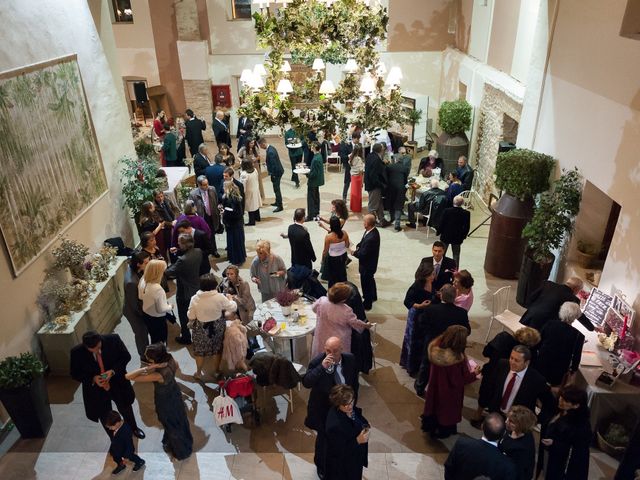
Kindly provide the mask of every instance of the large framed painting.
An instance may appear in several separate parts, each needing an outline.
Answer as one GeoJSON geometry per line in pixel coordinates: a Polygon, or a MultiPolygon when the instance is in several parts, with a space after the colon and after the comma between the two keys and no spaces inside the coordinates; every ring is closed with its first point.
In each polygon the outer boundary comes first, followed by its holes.
{"type": "Polygon", "coordinates": [[[0,73],[0,218],[0,228],[15,275],[19,275],[68,228],[109,190],[75,54],[41,63],[0,73]]]}

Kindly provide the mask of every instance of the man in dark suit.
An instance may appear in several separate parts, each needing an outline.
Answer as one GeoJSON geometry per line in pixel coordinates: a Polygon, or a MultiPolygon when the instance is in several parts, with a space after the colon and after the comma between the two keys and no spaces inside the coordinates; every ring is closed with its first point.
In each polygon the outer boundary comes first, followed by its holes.
{"type": "Polygon", "coordinates": [[[193,156],[193,163],[194,171],[196,178],[200,176],[205,174],[206,169],[212,162],[209,158],[208,148],[205,143],[201,143],[198,148],[198,153],[193,156]]]}
{"type": "Polygon", "coordinates": [[[105,424],[107,415],[112,411],[112,400],[116,405],[117,409],[132,429],[135,436],[139,438],[145,438],[144,432],[138,428],[132,407],[135,398],[135,394],[130,382],[125,378],[126,366],[131,359],[130,355],[123,342],[117,334],[101,335],[95,331],[89,331],[82,335],[82,344],[73,347],[70,353],[70,373],[72,378],[82,384],[83,401],[87,418],[95,422],[100,421],[108,435],[111,435],[105,424]]]}
{"type": "Polygon", "coordinates": [[[346,384],[352,387],[355,393],[354,403],[356,403],[358,391],[358,375],[355,358],[352,354],[342,352],[343,347],[340,339],[336,337],[330,337],[325,343],[325,352],[317,356],[310,362],[307,371],[302,380],[304,386],[311,389],[309,396],[305,426],[317,431],[314,459],[318,474],[321,479],[324,475],[324,462],[326,450],[325,424],[327,415],[331,407],[329,399],[329,393],[332,387],[337,384],[346,384]]]}
{"type": "Polygon", "coordinates": [[[126,465],[123,459],[127,459],[135,463],[132,471],[138,471],[145,465],[145,461],[135,453],[135,448],[132,437],[133,433],[130,426],[125,423],[119,413],[115,411],[111,411],[107,416],[105,424],[112,433],[112,438],[109,451],[117,467],[112,471],[112,475],[117,475],[126,469],[126,465]]]}
{"type": "Polygon", "coordinates": [[[136,349],[141,359],[143,359],[146,347],[149,343],[148,332],[144,320],[144,314],[142,308],[142,302],[138,296],[138,283],[151,256],[148,252],[143,250],[133,254],[129,261],[129,266],[124,275],[124,293],[123,314],[131,326],[134,336],[136,345],[136,349]]]}
{"type": "MultiPolygon", "coordinates": [[[[550,320],[557,320],[560,308],[564,302],[581,303],[576,295],[582,290],[583,284],[582,280],[577,277],[571,277],[563,284],[559,284],[548,280],[537,290],[532,293],[528,300],[527,310],[520,320],[520,323],[536,329],[541,330],[545,323],[550,320]]],[[[588,330],[593,331],[594,327],[588,318],[583,313],[578,319],[588,330]]]]}
{"type": "Polygon", "coordinates": [[[460,264],[460,249],[461,245],[468,234],[470,229],[470,212],[462,207],[464,203],[463,197],[458,195],[453,200],[453,207],[445,209],[442,218],[440,226],[440,239],[445,245],[445,256],[447,252],[450,244],[452,247],[453,259],[458,267],[460,264]]]}
{"type": "Polygon", "coordinates": [[[434,268],[435,278],[433,282],[433,289],[438,290],[444,285],[448,283],[453,285],[453,276],[454,272],[457,268],[457,264],[453,259],[444,256],[446,245],[441,241],[435,241],[432,246],[432,256],[423,258],[416,272],[415,278],[422,278],[420,273],[424,268],[426,264],[432,264],[434,268]]]}
{"type": "Polygon", "coordinates": [[[222,144],[227,145],[231,150],[231,137],[228,126],[225,121],[225,113],[219,110],[215,114],[214,119],[212,123],[214,134],[218,147],[222,144]]]}
{"type": "Polygon", "coordinates": [[[385,195],[388,207],[395,225],[394,229],[398,232],[402,230],[400,224],[401,217],[406,195],[406,185],[410,168],[394,157],[391,163],[387,164],[386,169],[386,174],[388,179],[388,183],[385,195]]]}
{"type": "Polygon", "coordinates": [[[347,202],[347,194],[350,186],[351,180],[351,176],[350,171],[351,167],[349,161],[351,155],[353,151],[353,144],[359,141],[359,134],[358,137],[353,139],[353,143],[348,142],[345,140],[340,141],[338,149],[338,152],[344,173],[343,190],[342,197],[343,201],[347,202]]]}
{"type": "MultiPolygon", "coordinates": [[[[467,311],[455,304],[456,288],[447,284],[440,291],[441,303],[434,303],[428,306],[417,315],[414,321],[414,329],[412,335],[411,350],[417,353],[411,355],[411,359],[421,359],[417,376],[414,386],[418,395],[422,396],[429,380],[430,362],[426,353],[428,344],[451,326],[456,325],[464,326],[470,333],[471,329],[467,311]]],[[[407,370],[410,374],[415,372],[415,365],[407,365],[407,370]]]]}
{"type": "Polygon", "coordinates": [[[471,190],[473,181],[474,174],[474,170],[469,166],[467,157],[463,155],[458,158],[457,162],[457,166],[456,170],[457,176],[463,184],[463,191],[471,190]]]}
{"type": "Polygon", "coordinates": [[[503,437],[505,430],[505,424],[503,418],[498,414],[490,414],[485,419],[482,425],[483,434],[482,439],[473,439],[468,437],[460,436],[454,445],[444,465],[445,469],[444,476],[445,480],[472,480],[478,477],[485,476],[493,480],[511,480],[516,478],[516,471],[513,462],[499,450],[498,443],[503,437]]]}
{"type": "Polygon", "coordinates": [[[365,232],[360,243],[357,244],[356,249],[351,252],[359,261],[359,271],[360,275],[364,306],[365,310],[370,310],[373,304],[377,299],[377,289],[374,276],[377,270],[380,248],[380,234],[376,227],[376,217],[372,214],[368,214],[364,216],[364,224],[365,232]]]}
{"type": "MultiPolygon", "coordinates": [[[[181,234],[186,234],[192,236],[194,240],[194,248],[201,250],[202,256],[199,271],[199,276],[210,272],[211,266],[209,261],[210,247],[209,239],[204,231],[194,228],[189,220],[185,219],[176,224],[176,230],[179,236],[181,234]]],[[[176,250],[172,249],[172,253],[176,253],[176,250]]]]}
{"type": "Polygon", "coordinates": [[[287,234],[282,234],[282,238],[288,238],[291,250],[291,262],[293,266],[297,265],[301,265],[311,270],[313,262],[316,261],[316,256],[310,239],[310,235],[304,224],[306,212],[304,208],[298,208],[294,211],[293,224],[289,226],[287,234]]]}
{"type": "Polygon", "coordinates": [[[261,137],[258,143],[260,147],[266,151],[266,162],[267,170],[270,176],[275,196],[275,201],[271,206],[275,206],[274,213],[277,212],[283,211],[283,205],[280,187],[281,178],[284,173],[283,167],[279,158],[279,155],[275,147],[269,145],[265,137],[261,137]]]}
{"type": "Polygon", "coordinates": [[[189,195],[189,199],[193,201],[198,216],[205,219],[210,229],[211,233],[210,238],[211,246],[209,250],[214,257],[219,258],[220,256],[217,250],[215,235],[219,228],[220,224],[220,214],[218,208],[218,196],[215,188],[209,185],[209,182],[206,176],[202,175],[196,178],[198,187],[192,190],[189,195]]]}
{"type": "Polygon", "coordinates": [[[245,116],[241,116],[243,117],[239,117],[238,122],[236,136],[238,141],[239,140],[241,136],[245,134],[247,130],[246,131],[245,126],[248,120],[250,120],[245,116]]]}
{"type": "MultiPolygon", "coordinates": [[[[522,405],[535,412],[536,403],[540,399],[542,406],[538,419],[544,425],[553,413],[555,405],[555,400],[544,377],[532,367],[530,367],[531,353],[528,347],[519,344],[513,348],[509,360],[500,360],[494,372],[493,394],[488,403],[488,411],[493,412],[501,412],[505,415],[513,405],[522,405]]],[[[472,425],[476,426],[472,421],[472,425]]]]}
{"type": "Polygon", "coordinates": [[[166,279],[176,279],[177,283],[176,301],[181,329],[181,335],[175,338],[176,342],[185,345],[191,344],[191,334],[187,325],[188,321],[187,312],[191,298],[199,290],[200,282],[200,277],[199,273],[202,260],[203,253],[200,249],[194,248],[194,239],[191,235],[182,233],[178,238],[178,242],[179,248],[182,253],[178,258],[176,262],[171,264],[165,272],[166,279]]]}
{"type": "Polygon", "coordinates": [[[204,143],[202,132],[206,129],[206,122],[197,118],[191,109],[187,109],[185,113],[187,118],[185,125],[186,132],[185,137],[192,157],[197,153],[200,145],[204,143]]]}
{"type": "Polygon", "coordinates": [[[364,186],[369,195],[368,212],[376,215],[379,226],[384,227],[389,226],[391,223],[387,221],[384,215],[384,209],[382,195],[387,186],[387,182],[385,166],[383,160],[383,156],[385,145],[381,143],[376,143],[365,160],[364,186]]]}
{"type": "Polygon", "coordinates": [[[214,163],[208,166],[205,170],[205,176],[207,177],[209,184],[215,188],[217,194],[217,198],[219,203],[222,201],[223,191],[224,175],[224,171],[226,167],[222,160],[219,156],[216,156],[214,163]]]}

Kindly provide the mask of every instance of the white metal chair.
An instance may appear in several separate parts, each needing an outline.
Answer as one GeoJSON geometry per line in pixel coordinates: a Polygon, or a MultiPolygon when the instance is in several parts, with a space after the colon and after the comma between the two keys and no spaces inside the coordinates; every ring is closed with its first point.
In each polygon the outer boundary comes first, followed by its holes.
{"type": "Polygon", "coordinates": [[[430,220],[432,210],[433,202],[429,202],[429,209],[427,214],[421,213],[423,212],[416,211],[416,230],[418,229],[419,225],[419,221],[421,217],[425,218],[427,223],[427,239],[429,238],[430,230],[429,222],[430,220]]]}
{"type": "Polygon", "coordinates": [[[505,286],[493,293],[492,300],[492,315],[485,339],[485,344],[487,343],[492,327],[493,321],[496,320],[502,325],[502,329],[504,332],[505,327],[514,332],[522,326],[519,322],[521,316],[509,310],[509,303],[511,286],[505,286]]]}
{"type": "Polygon", "coordinates": [[[340,158],[338,154],[336,153],[332,153],[327,157],[327,161],[325,164],[325,171],[328,171],[329,166],[337,166],[338,168],[338,172],[342,172],[342,163],[340,158]]]}
{"type": "Polygon", "coordinates": [[[464,198],[463,208],[469,210],[473,209],[472,200],[472,196],[471,198],[472,191],[470,190],[466,190],[458,194],[464,198]]]}

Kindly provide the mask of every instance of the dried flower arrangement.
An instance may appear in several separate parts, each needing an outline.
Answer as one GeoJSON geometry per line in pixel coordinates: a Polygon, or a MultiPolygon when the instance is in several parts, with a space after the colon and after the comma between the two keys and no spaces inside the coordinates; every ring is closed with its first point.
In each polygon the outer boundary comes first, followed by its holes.
{"type": "Polygon", "coordinates": [[[82,244],[74,240],[63,238],[61,244],[51,252],[55,261],[47,273],[54,273],[68,268],[72,276],[78,278],[82,279],[86,278],[86,271],[84,267],[84,261],[89,252],[89,248],[82,244]]]}
{"type": "Polygon", "coordinates": [[[299,297],[298,293],[292,290],[286,289],[276,294],[276,300],[279,305],[283,307],[287,307],[292,305],[299,297]]]}

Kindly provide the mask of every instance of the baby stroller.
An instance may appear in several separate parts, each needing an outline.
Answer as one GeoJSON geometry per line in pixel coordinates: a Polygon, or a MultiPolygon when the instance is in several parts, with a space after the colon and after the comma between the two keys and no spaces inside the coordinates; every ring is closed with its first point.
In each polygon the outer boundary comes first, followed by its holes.
{"type": "Polygon", "coordinates": [[[214,399],[213,406],[213,410],[217,425],[225,428],[226,432],[231,432],[231,423],[243,424],[243,415],[251,414],[253,422],[256,426],[260,424],[260,416],[256,406],[256,399],[255,378],[247,374],[240,374],[219,381],[220,391],[220,395],[214,399]]]}

